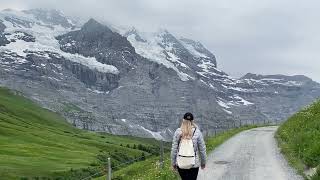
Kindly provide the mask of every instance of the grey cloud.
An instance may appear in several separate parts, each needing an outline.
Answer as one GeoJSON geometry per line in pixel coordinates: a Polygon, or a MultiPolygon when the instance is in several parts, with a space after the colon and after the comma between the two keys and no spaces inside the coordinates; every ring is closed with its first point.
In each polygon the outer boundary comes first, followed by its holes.
{"type": "Polygon", "coordinates": [[[139,30],[153,31],[160,27],[165,28],[179,36],[184,36],[201,41],[217,56],[219,66],[230,74],[238,77],[248,72],[266,74],[304,74],[320,82],[320,52],[318,46],[320,39],[320,26],[318,22],[320,15],[318,9],[320,2],[313,0],[299,1],[285,0],[281,1],[275,0],[232,0],[228,1],[224,0],[143,0],[70,0],[66,1],[60,0],[0,0],[0,9],[11,7],[11,8],[26,9],[40,7],[61,9],[68,14],[84,17],[94,17],[118,25],[136,26],[139,30]]]}

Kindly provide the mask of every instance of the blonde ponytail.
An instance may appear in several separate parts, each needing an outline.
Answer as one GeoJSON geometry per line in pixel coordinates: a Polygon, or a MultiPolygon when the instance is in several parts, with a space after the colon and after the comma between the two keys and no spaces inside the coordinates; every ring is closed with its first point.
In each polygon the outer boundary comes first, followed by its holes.
{"type": "Polygon", "coordinates": [[[193,121],[192,119],[192,121],[183,119],[181,125],[181,127],[180,127],[182,131],[182,138],[185,139],[191,139],[193,134],[193,132],[192,128],[195,128],[196,126],[196,125],[193,121]]]}

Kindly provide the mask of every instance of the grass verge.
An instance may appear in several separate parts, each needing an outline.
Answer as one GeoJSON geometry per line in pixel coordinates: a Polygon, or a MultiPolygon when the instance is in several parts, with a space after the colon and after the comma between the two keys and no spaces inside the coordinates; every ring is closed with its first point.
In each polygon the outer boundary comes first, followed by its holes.
{"type": "Polygon", "coordinates": [[[290,165],[297,169],[297,170],[304,178],[308,178],[306,174],[305,175],[305,170],[312,168],[317,168],[317,173],[309,179],[316,180],[320,180],[320,101],[318,101],[313,104],[303,109],[291,117],[283,124],[279,128],[276,134],[277,140],[283,154],[284,154],[290,165]]]}

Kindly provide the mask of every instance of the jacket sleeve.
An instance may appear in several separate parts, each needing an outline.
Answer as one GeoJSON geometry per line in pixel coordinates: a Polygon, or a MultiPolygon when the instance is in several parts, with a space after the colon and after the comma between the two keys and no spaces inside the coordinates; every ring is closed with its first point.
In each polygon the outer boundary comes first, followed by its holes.
{"type": "Polygon", "coordinates": [[[180,134],[178,129],[177,129],[174,134],[172,143],[171,154],[171,163],[172,165],[176,165],[176,160],[178,151],[178,147],[180,138],[180,134]]]}
{"type": "Polygon", "coordinates": [[[199,129],[199,134],[197,142],[198,142],[198,146],[200,154],[201,161],[201,165],[206,165],[206,158],[207,160],[206,151],[206,147],[204,139],[202,134],[200,130],[199,129]]]}

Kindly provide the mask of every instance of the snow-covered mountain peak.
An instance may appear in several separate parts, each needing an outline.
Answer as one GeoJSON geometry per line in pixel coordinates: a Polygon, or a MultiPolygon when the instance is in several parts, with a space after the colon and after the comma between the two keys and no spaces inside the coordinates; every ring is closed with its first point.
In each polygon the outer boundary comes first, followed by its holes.
{"type": "Polygon", "coordinates": [[[113,31],[107,26],[102,24],[96,20],[92,18],[91,18],[86,22],[85,22],[81,28],[81,31],[83,31],[87,33],[88,35],[92,35],[88,38],[96,36],[98,34],[102,35],[103,34],[113,34],[113,31]]]}
{"type": "Polygon", "coordinates": [[[64,28],[74,28],[76,23],[76,21],[72,18],[68,17],[65,15],[60,11],[52,9],[36,9],[24,10],[20,11],[11,9],[5,9],[7,10],[2,10],[0,13],[0,17],[7,20],[15,23],[14,26],[24,27],[29,28],[35,23],[45,25],[52,28],[55,26],[61,26],[64,28]]]}
{"type": "Polygon", "coordinates": [[[172,35],[166,36],[170,34],[161,32],[159,35],[159,33],[139,32],[135,29],[132,29],[125,33],[125,35],[129,41],[135,49],[137,53],[146,58],[150,60],[158,63],[163,65],[176,71],[178,75],[182,81],[186,81],[193,78],[182,70],[190,68],[184,63],[180,59],[175,52],[173,45],[174,42],[171,42],[168,38],[174,38],[172,35]]]}
{"type": "Polygon", "coordinates": [[[150,60],[164,65],[168,68],[174,69],[183,81],[194,79],[198,75],[208,78],[213,75],[216,76],[224,76],[224,73],[217,69],[215,56],[208,50],[199,42],[191,40],[186,38],[182,38],[178,39],[171,33],[165,29],[159,29],[155,32],[140,32],[135,28],[131,28],[123,34],[130,42],[135,48],[138,54],[150,60]]]}
{"type": "Polygon", "coordinates": [[[258,75],[260,74],[247,73],[247,74],[240,78],[240,80],[245,81],[248,83],[252,84],[269,85],[273,85],[280,86],[278,85],[285,86],[302,86],[308,84],[306,83],[313,84],[317,84],[313,80],[305,76],[301,75],[287,76],[289,75],[258,75]]]}
{"type": "Polygon", "coordinates": [[[134,36],[135,40],[137,41],[146,43],[147,41],[140,36],[141,33],[134,27],[131,28],[131,29],[127,31],[123,34],[125,37],[134,36]]]}
{"type": "Polygon", "coordinates": [[[93,30],[102,30],[111,32],[111,31],[108,27],[103,25],[103,24],[100,23],[96,20],[92,18],[90,18],[81,28],[81,29],[86,30],[92,31],[93,30]]]}
{"type": "MultiPolygon", "coordinates": [[[[48,21],[51,19],[47,17],[46,23],[39,18],[45,18],[39,15],[36,19],[31,13],[45,13],[41,10],[30,10],[28,11],[9,11],[1,12],[0,21],[0,26],[3,26],[4,35],[0,35],[0,52],[9,52],[14,53],[21,58],[27,58],[27,55],[35,53],[44,57],[48,57],[48,53],[53,53],[58,54],[74,62],[76,62],[86,66],[92,69],[107,73],[112,73],[117,74],[118,70],[113,66],[108,65],[98,62],[95,58],[91,57],[85,57],[81,55],[77,54],[72,54],[65,52],[60,49],[60,45],[56,37],[62,34],[64,34],[73,30],[71,24],[63,26],[62,22],[69,23],[66,21],[48,21]]],[[[65,20],[67,19],[60,17],[61,14],[55,11],[51,11],[51,15],[58,16],[65,20]]]]}
{"type": "Polygon", "coordinates": [[[196,41],[182,37],[178,40],[184,45],[184,47],[188,49],[190,53],[192,53],[195,57],[209,59],[215,60],[211,63],[213,63],[215,67],[217,67],[215,57],[205,46],[198,41],[196,41]]]}
{"type": "Polygon", "coordinates": [[[161,37],[162,36],[173,36],[167,29],[163,28],[159,28],[153,33],[161,37]]]}
{"type": "Polygon", "coordinates": [[[67,28],[71,28],[75,26],[75,24],[72,19],[68,18],[64,13],[58,10],[52,9],[33,9],[29,10],[24,10],[23,12],[27,14],[31,14],[35,17],[34,18],[46,24],[55,25],[60,25],[63,27],[67,28]]]}
{"type": "MultiPolygon", "coordinates": [[[[9,9],[11,8],[7,9],[4,9],[0,11],[0,14],[3,15],[13,16],[20,17],[29,18],[25,15],[28,15],[22,11],[17,10],[13,9],[9,9]]],[[[30,16],[29,17],[30,19],[30,16]]]]}

